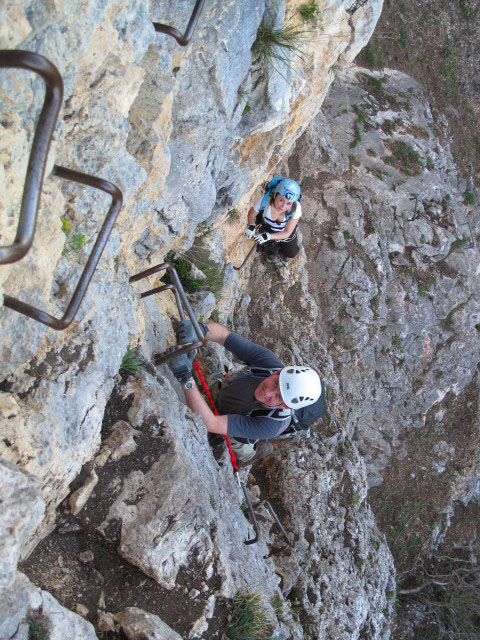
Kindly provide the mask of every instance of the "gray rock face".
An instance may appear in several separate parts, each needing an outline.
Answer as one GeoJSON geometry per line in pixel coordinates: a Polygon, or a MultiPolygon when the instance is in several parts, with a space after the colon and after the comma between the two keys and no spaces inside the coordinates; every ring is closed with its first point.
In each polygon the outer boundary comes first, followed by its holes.
{"type": "MultiPolygon", "coordinates": [[[[382,471],[393,453],[401,455],[400,439],[410,430],[424,425],[428,413],[437,411],[440,430],[445,416],[441,404],[448,393],[458,394],[473,382],[480,357],[478,266],[480,253],[476,239],[480,222],[480,211],[464,202],[464,183],[458,176],[448,145],[443,147],[432,131],[432,115],[418,84],[398,72],[373,73],[353,67],[332,87],[321,114],[298,143],[295,155],[301,163],[300,172],[310,176],[322,175],[322,188],[316,193],[324,208],[328,208],[331,232],[321,238],[310,229],[310,248],[317,246],[318,258],[308,263],[310,278],[320,284],[318,301],[323,311],[316,328],[327,340],[343,390],[342,395],[348,412],[347,430],[354,434],[367,464],[370,487],[382,483],[382,471]]],[[[467,478],[463,473],[451,490],[452,505],[460,496],[475,495],[473,487],[478,486],[478,465],[473,461],[467,478]]],[[[440,474],[446,462],[456,454],[445,441],[431,461],[440,474]]]]}
{"type": "Polygon", "coordinates": [[[128,414],[130,425],[142,431],[153,415],[158,425],[156,437],[162,440],[162,454],[158,460],[146,460],[120,482],[111,487],[112,500],[105,518],[100,526],[100,531],[107,531],[111,522],[121,521],[120,554],[168,589],[174,588],[179,570],[194,559],[195,564],[202,567],[201,574],[208,580],[215,572],[223,576],[222,594],[232,596],[239,582],[261,581],[269,591],[276,588],[276,579],[265,570],[259,572],[252,560],[252,556],[260,561],[261,555],[268,552],[264,542],[250,549],[242,543],[249,535],[249,527],[240,508],[243,496],[232,475],[229,461],[221,470],[217,469],[206,440],[206,432],[201,422],[187,413],[183,404],[168,380],[142,373],[126,389],[126,394],[134,394],[133,402],[128,414]],[[166,397],[175,397],[176,401],[168,404],[162,401],[166,397]],[[235,550],[235,561],[232,563],[232,546],[235,550]]]}
{"type": "Polygon", "coordinates": [[[0,522],[0,593],[9,588],[15,577],[17,563],[25,550],[25,546],[31,535],[31,531],[41,522],[44,512],[44,504],[40,497],[40,487],[38,481],[29,474],[3,460],[0,460],[0,483],[2,487],[0,502],[2,516],[0,522]]]}

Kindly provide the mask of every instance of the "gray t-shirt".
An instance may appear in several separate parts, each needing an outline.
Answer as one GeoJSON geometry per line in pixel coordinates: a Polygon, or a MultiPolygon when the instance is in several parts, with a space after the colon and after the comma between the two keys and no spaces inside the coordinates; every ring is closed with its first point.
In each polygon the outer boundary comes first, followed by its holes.
{"type": "MultiPolygon", "coordinates": [[[[248,375],[234,378],[223,386],[218,399],[219,414],[228,416],[228,435],[237,438],[246,438],[252,440],[273,438],[283,432],[289,426],[291,419],[280,420],[264,417],[250,417],[246,415],[253,409],[263,408],[262,404],[255,400],[254,392],[265,377],[248,375]]],[[[232,332],[227,338],[224,346],[239,359],[251,367],[256,367],[280,369],[284,367],[282,361],[269,350],[246,339],[232,332]]]]}

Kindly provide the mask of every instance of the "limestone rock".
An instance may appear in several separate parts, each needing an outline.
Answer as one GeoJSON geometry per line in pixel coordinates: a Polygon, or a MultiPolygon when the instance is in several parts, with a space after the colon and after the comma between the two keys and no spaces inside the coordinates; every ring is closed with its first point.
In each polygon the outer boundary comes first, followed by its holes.
{"type": "Polygon", "coordinates": [[[138,432],[134,429],[125,421],[119,421],[114,426],[111,435],[106,439],[102,445],[107,447],[111,453],[111,459],[117,462],[120,458],[133,452],[136,448],[134,437],[138,432]]]}
{"type": "Polygon", "coordinates": [[[135,607],[129,607],[114,615],[115,620],[121,625],[123,631],[129,640],[182,640],[180,636],[167,625],[157,616],[144,611],[135,607]]]}
{"type": "Polygon", "coordinates": [[[72,494],[69,499],[69,504],[71,512],[74,515],[78,514],[81,509],[83,508],[90,497],[98,481],[98,477],[93,469],[88,476],[83,486],[81,487],[72,494]]]}
{"type": "Polygon", "coordinates": [[[25,545],[31,535],[31,531],[40,523],[44,512],[44,504],[40,497],[40,486],[37,479],[4,460],[0,460],[0,482],[2,489],[0,500],[2,516],[0,520],[0,593],[9,588],[15,578],[16,566],[24,551],[25,545]]]}
{"type": "Polygon", "coordinates": [[[82,640],[98,640],[92,625],[81,617],[63,607],[48,593],[36,587],[22,574],[18,573],[10,589],[4,592],[0,601],[0,637],[18,640],[23,640],[30,636],[29,631],[31,625],[32,633],[41,631],[47,633],[49,640],[61,640],[65,638],[82,638],[82,640]]]}

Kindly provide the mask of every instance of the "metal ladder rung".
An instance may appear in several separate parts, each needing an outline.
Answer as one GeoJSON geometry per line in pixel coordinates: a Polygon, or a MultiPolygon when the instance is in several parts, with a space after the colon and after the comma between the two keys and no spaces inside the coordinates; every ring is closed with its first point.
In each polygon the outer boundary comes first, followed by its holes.
{"type": "Polygon", "coordinates": [[[43,107],[36,127],[27,168],[18,224],[15,238],[11,246],[0,246],[0,264],[9,264],[20,260],[28,253],[34,238],[44,176],[48,153],[63,98],[63,83],[62,78],[57,69],[49,60],[42,56],[31,52],[18,50],[0,50],[0,68],[21,69],[31,71],[41,76],[45,83],[46,90],[43,107]]]}
{"type": "Polygon", "coordinates": [[[122,193],[118,187],[112,183],[103,179],[55,165],[53,175],[98,189],[110,195],[112,200],[109,210],[79,280],[73,295],[62,318],[57,318],[31,305],[5,294],[3,305],[27,316],[56,330],[62,330],[68,327],[74,319],[80,306],[102,254],[122,205],[123,198],[122,193]]]}
{"type": "Polygon", "coordinates": [[[153,23],[156,32],[160,32],[175,38],[179,45],[184,46],[188,46],[196,27],[205,2],[205,0],[197,0],[184,34],[182,35],[178,29],[161,23],[153,23]]]}
{"type": "Polygon", "coordinates": [[[140,297],[143,298],[168,290],[172,290],[175,296],[177,306],[181,320],[185,319],[185,310],[192,323],[198,338],[198,341],[177,347],[176,349],[168,353],[158,354],[155,358],[155,363],[157,366],[164,363],[174,357],[201,347],[205,345],[205,338],[187,298],[177,273],[173,265],[169,263],[162,263],[130,277],[129,282],[132,283],[150,276],[161,271],[167,271],[172,279],[173,283],[154,288],[141,293],[140,297]]]}

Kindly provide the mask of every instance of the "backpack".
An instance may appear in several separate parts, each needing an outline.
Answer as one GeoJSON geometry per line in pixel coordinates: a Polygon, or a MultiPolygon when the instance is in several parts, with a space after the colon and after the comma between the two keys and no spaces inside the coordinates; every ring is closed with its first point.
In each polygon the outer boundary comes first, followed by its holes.
{"type": "MultiPolygon", "coordinates": [[[[299,409],[258,408],[252,410],[248,413],[248,417],[267,417],[276,420],[284,420],[290,416],[292,419],[290,425],[285,431],[275,437],[275,439],[281,439],[301,435],[305,437],[311,437],[310,426],[323,417],[326,411],[326,387],[322,382],[322,391],[318,400],[313,404],[303,408],[299,409]]],[[[244,369],[244,373],[234,377],[235,380],[243,377],[258,376],[267,377],[279,369],[252,367],[244,369]]]]}

